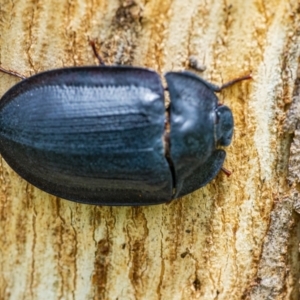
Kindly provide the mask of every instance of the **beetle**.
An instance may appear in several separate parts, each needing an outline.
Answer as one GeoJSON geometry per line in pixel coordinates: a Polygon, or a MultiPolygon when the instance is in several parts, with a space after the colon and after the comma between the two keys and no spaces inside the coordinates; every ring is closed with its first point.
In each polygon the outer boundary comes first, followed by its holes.
{"type": "MultiPolygon", "coordinates": [[[[226,106],[219,103],[216,93],[236,82],[250,78],[250,76],[240,77],[220,87],[214,85],[188,71],[165,73],[167,88],[163,87],[160,77],[155,71],[145,68],[125,66],[102,66],[67,67],[43,72],[24,79],[5,93],[0,102],[0,153],[6,161],[19,175],[38,188],[56,196],[77,202],[99,205],[146,205],[163,203],[190,193],[204,186],[216,176],[222,167],[226,154],[219,146],[229,146],[232,138],[234,123],[231,110],[226,106]],[[170,106],[166,111],[164,95],[169,92],[170,106]]],[[[0,69],[4,72],[21,77],[15,72],[0,69]]]]}

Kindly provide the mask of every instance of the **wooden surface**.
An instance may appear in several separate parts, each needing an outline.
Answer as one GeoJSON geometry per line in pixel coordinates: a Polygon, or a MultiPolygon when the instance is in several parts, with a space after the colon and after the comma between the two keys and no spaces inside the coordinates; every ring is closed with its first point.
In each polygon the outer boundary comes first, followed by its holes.
{"type": "MultiPolygon", "coordinates": [[[[147,207],[98,207],[74,203],[51,196],[30,185],[22,179],[1,159],[0,174],[0,299],[227,299],[299,299],[299,222],[297,150],[299,131],[294,134],[300,114],[295,103],[300,102],[295,86],[300,52],[300,6],[297,0],[258,1],[176,0],[125,1],[109,0],[66,0],[46,1],[32,0],[2,1],[0,3],[0,65],[28,76],[44,70],[66,66],[93,65],[97,62],[88,43],[88,39],[94,39],[106,62],[150,67],[161,73],[188,68],[188,58],[193,54],[207,69],[201,76],[217,85],[250,72],[254,79],[229,88],[220,94],[220,101],[232,108],[235,120],[234,142],[228,147],[225,167],[234,172],[228,179],[222,172],[206,187],[170,204],[147,207]],[[291,165],[288,175],[289,154],[292,142],[291,165]],[[285,118],[290,106],[294,109],[285,118]]],[[[0,95],[20,80],[0,73],[0,95]]]]}

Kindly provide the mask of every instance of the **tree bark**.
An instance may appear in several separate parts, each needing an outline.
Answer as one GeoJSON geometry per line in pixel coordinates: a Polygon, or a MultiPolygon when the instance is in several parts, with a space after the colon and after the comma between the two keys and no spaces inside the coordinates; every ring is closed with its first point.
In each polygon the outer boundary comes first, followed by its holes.
{"type": "MultiPolygon", "coordinates": [[[[20,177],[1,158],[0,171],[0,299],[233,299],[299,299],[299,190],[300,175],[298,160],[300,101],[299,81],[300,29],[300,6],[298,0],[259,1],[175,0],[110,0],[56,0],[52,1],[30,0],[2,1],[0,5],[0,65],[28,76],[46,70],[67,66],[92,65],[98,63],[87,41],[95,40],[104,60],[109,64],[125,64],[150,67],[161,74],[167,71],[188,69],[188,58],[193,55],[207,68],[200,76],[218,85],[251,72],[253,80],[234,85],[219,94],[220,101],[231,107],[235,120],[234,138],[227,150],[225,166],[233,172],[230,178],[221,173],[207,186],[181,199],[162,205],[143,207],[106,207],[78,204],[52,196],[32,186],[20,177]]],[[[0,95],[20,80],[0,73],[0,95]]]]}

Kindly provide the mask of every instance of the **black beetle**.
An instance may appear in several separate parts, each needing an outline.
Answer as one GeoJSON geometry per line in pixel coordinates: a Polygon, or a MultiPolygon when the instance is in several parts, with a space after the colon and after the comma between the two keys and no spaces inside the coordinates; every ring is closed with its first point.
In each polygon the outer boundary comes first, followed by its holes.
{"type": "Polygon", "coordinates": [[[145,205],[162,203],[185,195],[205,185],[214,178],[222,167],[226,152],[217,148],[230,144],[233,132],[233,119],[231,111],[227,106],[219,104],[215,92],[238,81],[250,78],[245,76],[218,87],[189,72],[169,72],[165,76],[171,101],[169,109],[165,110],[164,91],[159,75],[150,69],[124,66],[89,66],[57,69],[37,74],[22,81],[11,88],[2,98],[0,104],[0,152],[9,165],[28,182],[49,193],[60,197],[78,202],[101,205],[145,205]]]}

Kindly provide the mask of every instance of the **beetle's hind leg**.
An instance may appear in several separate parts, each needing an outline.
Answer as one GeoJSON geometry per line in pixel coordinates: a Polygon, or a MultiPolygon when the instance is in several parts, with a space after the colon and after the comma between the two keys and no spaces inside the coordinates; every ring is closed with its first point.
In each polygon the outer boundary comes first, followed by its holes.
{"type": "Polygon", "coordinates": [[[99,61],[99,65],[105,66],[103,65],[105,65],[104,61],[100,55],[99,54],[96,48],[95,42],[92,40],[89,42],[92,48],[93,52],[95,56],[98,60],[99,61]]]}
{"type": "Polygon", "coordinates": [[[26,79],[27,77],[15,71],[8,70],[3,68],[0,66],[0,72],[1,72],[17,77],[22,79],[26,79]]]}

